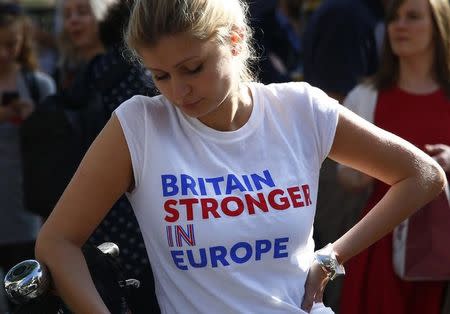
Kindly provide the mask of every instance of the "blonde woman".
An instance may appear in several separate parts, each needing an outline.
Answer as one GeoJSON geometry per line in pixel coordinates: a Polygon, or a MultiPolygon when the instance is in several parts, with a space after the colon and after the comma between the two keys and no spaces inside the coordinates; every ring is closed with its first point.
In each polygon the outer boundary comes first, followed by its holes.
{"type": "Polygon", "coordinates": [[[156,292],[162,313],[333,313],[322,303],[321,296],[327,281],[345,273],[343,263],[373,243],[442,190],[445,180],[442,170],[434,160],[407,142],[370,124],[344,108],[321,91],[304,83],[294,83],[265,85],[253,82],[248,66],[251,32],[247,27],[244,3],[238,0],[138,0],[134,6],[127,34],[128,46],[151,72],[161,95],[152,98],[137,95],[120,106],[93,144],[57,205],[41,231],[36,248],[37,257],[48,265],[60,294],[75,313],[109,313],[93,284],[80,248],[120,195],[126,191],[139,222],[155,277],[156,292]],[[386,197],[378,203],[372,213],[341,238],[315,253],[312,235],[320,166],[327,156],[376,177],[392,186],[386,197]]]}

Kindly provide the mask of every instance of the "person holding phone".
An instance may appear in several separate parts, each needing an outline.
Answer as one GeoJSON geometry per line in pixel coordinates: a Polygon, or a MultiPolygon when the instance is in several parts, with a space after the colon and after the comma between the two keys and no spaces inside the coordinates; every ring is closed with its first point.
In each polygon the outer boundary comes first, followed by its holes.
{"type": "Polygon", "coordinates": [[[55,92],[55,85],[52,79],[43,73],[37,71],[37,61],[35,53],[32,47],[32,41],[28,18],[22,8],[18,4],[1,2],[0,8],[0,145],[0,267],[5,271],[21,260],[33,257],[33,246],[40,224],[40,220],[25,210],[23,202],[21,159],[19,141],[19,134],[20,122],[31,114],[38,101],[55,92]],[[29,78],[33,78],[34,90],[30,87],[29,78]],[[36,93],[40,97],[35,97],[36,93]]]}

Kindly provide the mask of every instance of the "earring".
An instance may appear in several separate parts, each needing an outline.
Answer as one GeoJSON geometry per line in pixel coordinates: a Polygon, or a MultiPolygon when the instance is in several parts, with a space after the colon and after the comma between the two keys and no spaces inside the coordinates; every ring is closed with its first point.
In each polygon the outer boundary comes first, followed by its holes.
{"type": "Polygon", "coordinates": [[[237,33],[233,33],[231,36],[231,43],[234,45],[238,43],[240,39],[239,35],[237,33]]]}

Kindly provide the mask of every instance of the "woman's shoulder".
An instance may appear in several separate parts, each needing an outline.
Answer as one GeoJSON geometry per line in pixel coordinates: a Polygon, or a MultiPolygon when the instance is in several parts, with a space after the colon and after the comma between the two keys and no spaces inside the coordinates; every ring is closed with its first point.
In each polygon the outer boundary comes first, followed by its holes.
{"type": "Polygon", "coordinates": [[[286,92],[291,92],[299,94],[305,93],[305,94],[309,92],[314,91],[315,88],[310,85],[309,83],[300,81],[291,81],[293,82],[275,83],[265,84],[256,82],[252,84],[259,90],[270,93],[274,93],[274,94],[286,92]]]}
{"type": "Polygon", "coordinates": [[[333,104],[337,101],[328,96],[325,92],[318,88],[313,86],[306,82],[289,82],[285,83],[274,83],[267,85],[257,84],[255,90],[261,95],[257,95],[267,100],[273,106],[277,104],[283,108],[292,107],[297,108],[296,110],[303,108],[305,111],[308,107],[312,110],[319,105],[333,104]]]}

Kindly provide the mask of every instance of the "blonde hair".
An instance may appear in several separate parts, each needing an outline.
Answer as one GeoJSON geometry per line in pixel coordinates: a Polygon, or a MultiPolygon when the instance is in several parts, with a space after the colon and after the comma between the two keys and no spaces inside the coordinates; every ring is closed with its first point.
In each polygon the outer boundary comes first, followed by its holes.
{"type": "MultiPolygon", "coordinates": [[[[32,21],[24,12],[20,11],[16,13],[8,12],[0,12],[0,29],[3,28],[18,24],[23,37],[22,43],[16,62],[21,65],[25,69],[34,71],[38,69],[38,60],[36,51],[35,47],[35,43],[32,34],[32,21]]],[[[6,4],[9,2],[4,2],[0,1],[0,4],[6,4]]]]}
{"type": "Polygon", "coordinates": [[[254,77],[251,68],[251,62],[256,58],[251,43],[252,32],[248,24],[246,15],[248,7],[240,0],[136,0],[131,15],[129,24],[124,37],[130,52],[135,57],[140,60],[138,49],[145,47],[154,47],[162,37],[186,32],[201,40],[215,39],[221,44],[225,45],[230,44],[232,30],[242,34],[240,57],[240,80],[245,81],[253,81],[254,77]]]}

